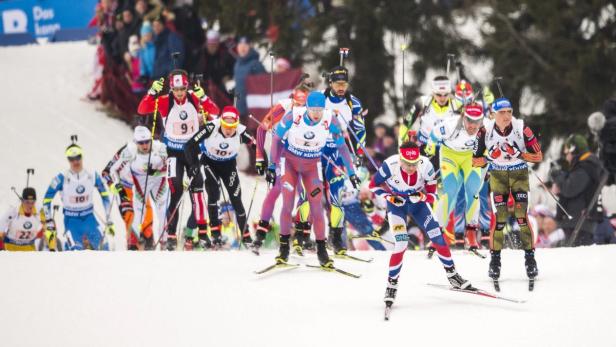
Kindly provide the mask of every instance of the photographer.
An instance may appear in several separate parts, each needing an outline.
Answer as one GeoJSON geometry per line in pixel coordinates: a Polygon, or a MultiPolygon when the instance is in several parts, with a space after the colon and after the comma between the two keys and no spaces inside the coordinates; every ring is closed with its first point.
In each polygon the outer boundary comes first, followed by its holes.
{"type": "Polygon", "coordinates": [[[565,232],[568,241],[571,238],[579,218],[585,218],[581,215],[586,209],[590,208],[581,227],[574,246],[589,245],[593,244],[593,234],[601,217],[597,210],[597,204],[590,205],[594,195],[599,188],[600,178],[604,169],[597,156],[590,152],[588,142],[582,135],[574,134],[567,139],[564,146],[565,157],[569,168],[565,170],[555,166],[550,170],[550,177],[554,183],[553,192],[558,195],[560,202],[573,218],[569,219],[562,211],[558,210],[556,219],[560,226],[565,232]]]}

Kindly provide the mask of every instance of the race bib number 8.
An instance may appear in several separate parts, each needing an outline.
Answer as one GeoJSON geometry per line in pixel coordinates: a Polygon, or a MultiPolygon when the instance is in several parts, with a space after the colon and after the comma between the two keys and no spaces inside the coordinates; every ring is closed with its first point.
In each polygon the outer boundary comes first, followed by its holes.
{"type": "Polygon", "coordinates": [[[172,131],[173,135],[180,135],[193,134],[195,131],[195,127],[193,122],[177,122],[173,124],[172,131]]]}

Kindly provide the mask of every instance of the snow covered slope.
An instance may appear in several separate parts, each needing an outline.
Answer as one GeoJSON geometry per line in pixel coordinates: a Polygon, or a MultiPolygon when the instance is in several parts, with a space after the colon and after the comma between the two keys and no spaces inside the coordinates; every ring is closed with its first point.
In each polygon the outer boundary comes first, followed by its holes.
{"type": "MultiPolygon", "coordinates": [[[[361,252],[361,256],[375,256],[375,262],[368,264],[336,259],[337,266],[362,274],[362,278],[356,279],[305,267],[258,276],[251,272],[271,264],[274,254],[270,253],[257,257],[247,252],[199,252],[97,253],[93,252],[23,254],[0,252],[0,267],[3,280],[0,289],[0,323],[3,346],[269,346],[604,346],[613,345],[616,338],[613,322],[616,305],[614,298],[616,246],[595,246],[572,249],[538,250],[537,257],[540,273],[534,293],[527,293],[522,251],[503,251],[502,294],[529,300],[521,305],[428,287],[426,282],[446,284],[445,274],[437,259],[427,260],[424,252],[407,252],[397,299],[389,322],[383,321],[383,298],[389,255],[385,252],[361,252]]],[[[491,289],[487,276],[488,260],[456,251],[453,255],[460,273],[479,287],[491,289]]],[[[316,255],[310,254],[304,259],[290,258],[295,262],[316,264],[316,255]]]]}

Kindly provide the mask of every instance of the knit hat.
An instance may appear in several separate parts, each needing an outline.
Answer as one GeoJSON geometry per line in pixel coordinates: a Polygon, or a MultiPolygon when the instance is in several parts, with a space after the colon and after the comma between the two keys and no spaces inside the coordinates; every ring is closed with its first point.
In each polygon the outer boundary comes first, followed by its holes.
{"type": "Polygon", "coordinates": [[[154,32],[153,31],[151,23],[148,21],[144,21],[141,28],[140,32],[140,36],[142,36],[146,34],[150,34],[154,32]]]}
{"type": "Polygon", "coordinates": [[[585,137],[579,134],[573,134],[566,140],[565,145],[565,151],[571,153],[575,155],[581,155],[589,150],[589,146],[587,141],[585,137]]]}

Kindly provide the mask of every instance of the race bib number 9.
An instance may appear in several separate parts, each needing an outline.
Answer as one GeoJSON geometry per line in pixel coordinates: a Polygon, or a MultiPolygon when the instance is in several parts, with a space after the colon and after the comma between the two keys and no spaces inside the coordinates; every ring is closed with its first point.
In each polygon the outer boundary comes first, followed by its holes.
{"type": "Polygon", "coordinates": [[[173,135],[179,136],[183,135],[192,134],[196,131],[195,130],[194,122],[175,122],[172,127],[172,131],[173,135]]]}

